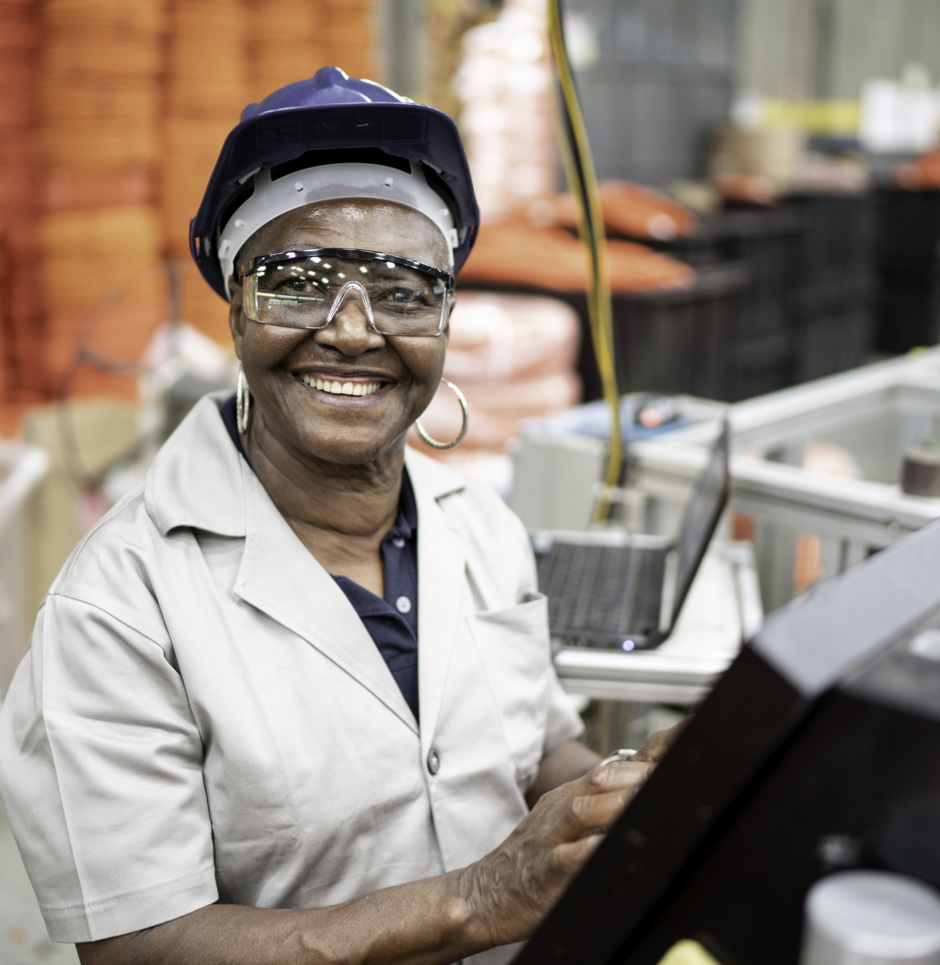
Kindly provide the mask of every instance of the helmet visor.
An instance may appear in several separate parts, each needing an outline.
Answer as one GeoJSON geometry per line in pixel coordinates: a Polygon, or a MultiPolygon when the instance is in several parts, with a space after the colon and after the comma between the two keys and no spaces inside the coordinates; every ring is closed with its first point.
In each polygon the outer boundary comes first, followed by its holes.
{"type": "Polygon", "coordinates": [[[453,277],[445,271],[397,256],[367,250],[325,248],[289,251],[261,256],[239,266],[237,275],[242,283],[244,309],[249,319],[259,323],[302,329],[319,329],[329,324],[346,295],[354,289],[361,297],[371,326],[382,335],[413,337],[437,336],[443,332],[455,284],[453,277]]]}

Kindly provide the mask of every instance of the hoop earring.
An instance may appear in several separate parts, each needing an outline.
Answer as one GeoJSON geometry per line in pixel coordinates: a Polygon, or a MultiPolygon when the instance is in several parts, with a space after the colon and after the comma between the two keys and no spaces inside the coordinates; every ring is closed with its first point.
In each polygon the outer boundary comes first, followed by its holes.
{"type": "Polygon", "coordinates": [[[439,451],[452,449],[459,445],[466,435],[469,426],[468,407],[465,397],[455,384],[447,379],[442,377],[441,381],[449,387],[456,395],[461,408],[462,424],[460,431],[453,441],[446,443],[439,442],[430,437],[421,425],[419,420],[416,420],[414,425],[419,436],[427,445],[439,451]]]}
{"type": "Polygon", "coordinates": [[[249,416],[251,404],[251,395],[241,366],[240,364],[238,373],[236,391],[236,422],[239,433],[243,435],[247,434],[249,416]]]}

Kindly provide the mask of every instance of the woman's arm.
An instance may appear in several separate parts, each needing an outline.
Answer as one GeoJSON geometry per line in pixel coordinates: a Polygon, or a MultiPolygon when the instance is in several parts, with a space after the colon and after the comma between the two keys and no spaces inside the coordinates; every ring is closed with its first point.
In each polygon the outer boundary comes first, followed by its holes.
{"type": "Polygon", "coordinates": [[[163,924],[127,935],[77,945],[82,965],[303,965],[346,963],[443,965],[491,947],[525,939],[554,902],[568,880],[590,855],[596,837],[610,825],[647,776],[651,765],[620,766],[608,764],[543,795],[534,808],[501,845],[469,867],[436,877],[384,889],[343,904],[322,909],[284,910],[215,904],[163,924]]]}
{"type": "Polygon", "coordinates": [[[577,740],[570,740],[562,743],[551,751],[541,760],[535,780],[526,793],[526,801],[530,808],[547,792],[584,775],[601,761],[600,756],[577,740]]]}
{"type": "MultiPolygon", "coordinates": [[[[535,780],[526,793],[526,800],[531,808],[546,792],[583,775],[602,760],[596,753],[577,741],[571,740],[558,745],[541,760],[535,780]]],[[[664,757],[687,722],[687,718],[670,728],[654,732],[636,753],[629,763],[657,763],[664,757]]]]}

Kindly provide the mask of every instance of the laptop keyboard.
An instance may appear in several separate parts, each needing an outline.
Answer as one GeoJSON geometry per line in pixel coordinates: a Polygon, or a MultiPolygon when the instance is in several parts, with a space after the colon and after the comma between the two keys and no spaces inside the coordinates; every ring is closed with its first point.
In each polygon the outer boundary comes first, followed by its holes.
{"type": "Polygon", "coordinates": [[[607,546],[556,541],[542,552],[536,551],[540,590],[548,596],[550,630],[553,636],[565,639],[566,643],[619,648],[627,637],[649,633],[658,627],[667,550],[618,546],[607,546]]]}

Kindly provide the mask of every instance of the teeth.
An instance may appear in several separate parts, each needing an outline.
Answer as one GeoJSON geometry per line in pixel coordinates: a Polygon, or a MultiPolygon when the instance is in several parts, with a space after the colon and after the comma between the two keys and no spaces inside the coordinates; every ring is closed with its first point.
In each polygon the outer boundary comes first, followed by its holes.
{"type": "Polygon", "coordinates": [[[362,397],[370,395],[379,390],[381,382],[362,383],[348,381],[342,383],[335,380],[325,380],[306,375],[300,376],[304,383],[319,390],[334,394],[362,397]]]}

